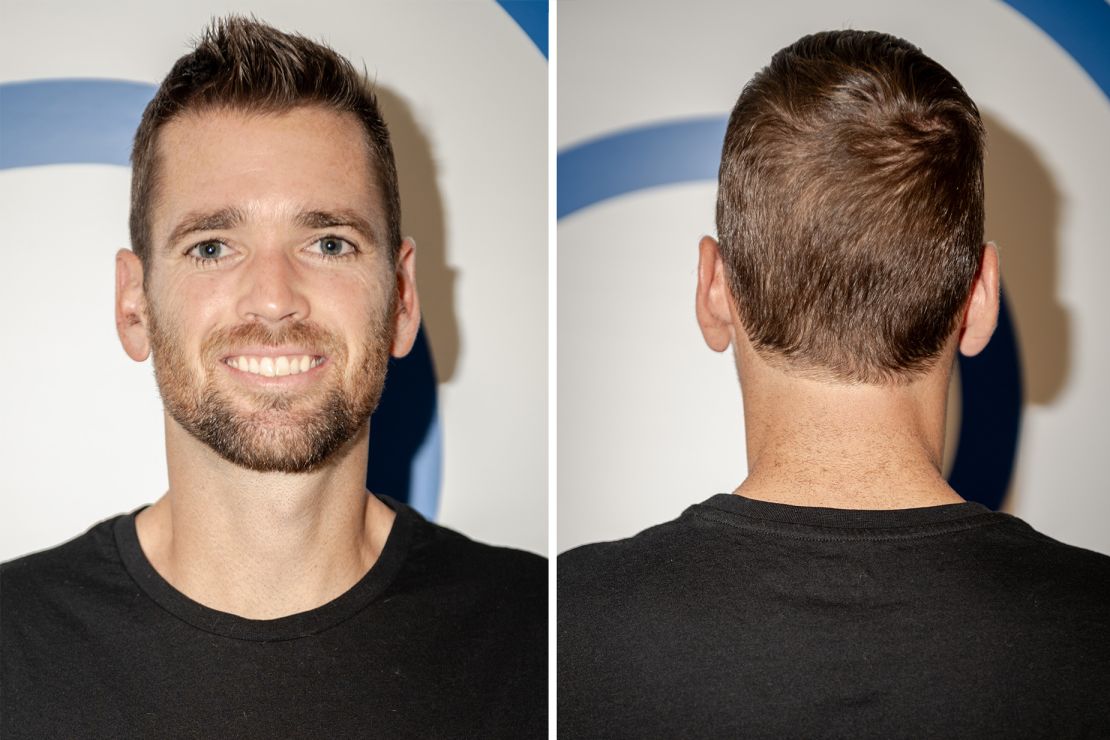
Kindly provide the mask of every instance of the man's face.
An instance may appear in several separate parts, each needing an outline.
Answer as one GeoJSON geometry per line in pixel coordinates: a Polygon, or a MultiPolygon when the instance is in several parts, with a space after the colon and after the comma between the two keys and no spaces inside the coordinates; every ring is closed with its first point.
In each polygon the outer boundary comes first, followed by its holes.
{"type": "Polygon", "coordinates": [[[395,327],[397,285],[362,128],[354,117],[316,108],[302,108],[282,114],[250,114],[222,111],[187,115],[164,126],[159,141],[159,189],[153,213],[146,288],[149,334],[156,376],[167,412],[187,431],[231,462],[259,471],[303,472],[317,467],[360,430],[379,400],[395,327]]]}

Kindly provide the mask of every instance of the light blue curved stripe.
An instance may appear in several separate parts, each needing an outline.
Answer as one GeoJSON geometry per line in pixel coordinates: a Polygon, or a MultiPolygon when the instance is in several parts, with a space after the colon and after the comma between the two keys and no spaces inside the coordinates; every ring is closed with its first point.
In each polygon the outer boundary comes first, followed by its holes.
{"type": "Polygon", "coordinates": [[[428,519],[433,521],[437,518],[442,478],[442,428],[438,408],[429,425],[424,439],[413,458],[411,464],[410,495],[409,504],[428,519]]]}
{"type": "Polygon", "coordinates": [[[150,83],[104,79],[45,79],[0,84],[0,169],[67,163],[90,163],[128,166],[132,140],[144,109],[156,90],[150,83]]]}
{"type": "Polygon", "coordinates": [[[557,217],[561,219],[587,206],[628,193],[647,188],[689,182],[716,180],[727,116],[708,117],[664,122],[621,131],[576,145],[559,153],[557,161],[557,217]]]}
{"type": "Polygon", "coordinates": [[[1110,99],[1110,19],[1110,4],[1102,0],[1002,0],[1007,4],[1022,14],[1045,32],[1075,60],[1110,99]]]}

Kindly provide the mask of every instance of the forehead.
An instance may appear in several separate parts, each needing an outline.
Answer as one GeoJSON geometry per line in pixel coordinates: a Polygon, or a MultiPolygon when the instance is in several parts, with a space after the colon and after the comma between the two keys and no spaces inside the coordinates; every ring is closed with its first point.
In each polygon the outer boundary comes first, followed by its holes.
{"type": "Polygon", "coordinates": [[[265,219],[306,210],[348,210],[366,214],[372,223],[381,223],[382,210],[370,151],[362,125],[354,115],[313,107],[303,107],[279,113],[232,111],[223,109],[188,113],[167,123],[160,131],[157,146],[157,190],[151,225],[156,242],[163,241],[172,225],[182,214],[233,207],[265,219]]]}

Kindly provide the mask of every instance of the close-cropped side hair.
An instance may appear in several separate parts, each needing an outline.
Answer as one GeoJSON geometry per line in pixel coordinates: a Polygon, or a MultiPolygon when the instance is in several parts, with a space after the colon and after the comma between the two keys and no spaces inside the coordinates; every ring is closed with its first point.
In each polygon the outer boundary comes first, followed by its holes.
{"type": "Polygon", "coordinates": [[[789,372],[844,383],[897,384],[911,381],[935,363],[961,318],[982,258],[984,129],[977,108],[956,78],[907,41],[878,32],[840,31],[808,35],[780,51],[743,89],[728,122],[720,168],[716,219],[721,250],[738,313],[755,351],[766,361],[789,372]]]}
{"type": "Polygon", "coordinates": [[[178,59],[146,108],[136,133],[131,156],[132,167],[130,233],[133,250],[146,265],[151,248],[151,217],[159,186],[158,133],[165,124],[183,115],[220,110],[265,114],[286,112],[303,106],[317,106],[339,113],[353,113],[364,128],[369,156],[368,168],[380,194],[390,257],[394,259],[400,247],[400,203],[395,161],[388,131],[369,81],[348,60],[330,48],[299,35],[284,33],[256,20],[235,16],[214,20],[196,44],[192,52],[178,59]]]}

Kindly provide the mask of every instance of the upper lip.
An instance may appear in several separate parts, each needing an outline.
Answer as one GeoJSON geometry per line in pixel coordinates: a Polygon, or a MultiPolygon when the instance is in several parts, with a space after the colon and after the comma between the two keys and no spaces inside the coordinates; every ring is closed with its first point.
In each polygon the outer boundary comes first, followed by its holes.
{"type": "Polygon", "coordinates": [[[273,357],[286,356],[300,356],[307,355],[311,357],[319,357],[324,355],[320,352],[312,349],[298,347],[249,346],[237,348],[223,353],[223,359],[241,356],[273,357]]]}

